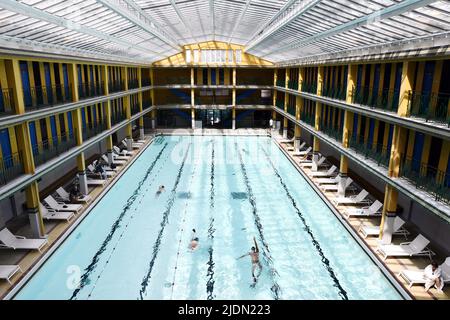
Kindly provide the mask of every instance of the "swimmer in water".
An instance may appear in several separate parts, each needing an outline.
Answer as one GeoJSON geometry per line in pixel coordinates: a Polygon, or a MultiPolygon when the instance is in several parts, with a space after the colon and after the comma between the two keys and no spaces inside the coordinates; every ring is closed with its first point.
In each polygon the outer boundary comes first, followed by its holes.
{"type": "Polygon", "coordinates": [[[163,191],[164,193],[165,189],[164,185],[161,185],[156,193],[156,196],[159,196],[163,191]]]}
{"type": "Polygon", "coordinates": [[[194,229],[192,229],[193,234],[192,232],[191,240],[189,245],[189,249],[191,249],[193,251],[197,249],[198,247],[199,242],[199,238],[196,235],[196,230],[194,229]]]}
{"type": "Polygon", "coordinates": [[[253,238],[254,242],[254,245],[251,249],[251,251],[245,254],[238,258],[239,259],[243,258],[244,257],[249,256],[251,257],[252,265],[252,274],[254,282],[255,283],[256,283],[262,271],[262,266],[259,260],[259,249],[255,238],[253,238]],[[255,275],[255,272],[258,267],[258,273],[259,274],[255,275]]]}

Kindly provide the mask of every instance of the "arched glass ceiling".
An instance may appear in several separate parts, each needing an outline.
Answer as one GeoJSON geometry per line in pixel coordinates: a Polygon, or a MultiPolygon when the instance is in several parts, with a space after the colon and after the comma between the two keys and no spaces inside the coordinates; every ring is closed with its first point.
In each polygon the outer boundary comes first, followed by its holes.
{"type": "Polygon", "coordinates": [[[450,41],[450,1],[414,0],[281,0],[276,1],[260,0],[18,0],[0,0],[0,47],[36,51],[71,56],[81,56],[109,60],[148,63],[170,56],[180,51],[182,45],[212,40],[222,41],[244,45],[248,52],[275,62],[280,62],[296,59],[311,59],[327,54],[340,53],[350,50],[386,45],[392,46],[403,43],[426,43],[427,39],[439,37],[441,46],[448,46],[450,41]]]}

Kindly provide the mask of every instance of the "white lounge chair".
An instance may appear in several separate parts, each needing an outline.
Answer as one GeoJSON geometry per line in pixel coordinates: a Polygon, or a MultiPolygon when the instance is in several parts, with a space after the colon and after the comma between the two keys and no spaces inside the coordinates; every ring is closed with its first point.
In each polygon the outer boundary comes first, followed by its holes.
{"type": "Polygon", "coordinates": [[[113,146],[113,150],[116,154],[121,155],[127,155],[132,156],[133,154],[133,152],[129,151],[125,150],[127,149],[122,150],[118,147],[117,146],[113,146]]]}
{"type": "Polygon", "coordinates": [[[40,209],[43,219],[50,220],[66,220],[68,223],[74,216],[74,212],[66,211],[57,211],[53,209],[46,208],[44,205],[40,204],[40,209]]]}
{"type": "Polygon", "coordinates": [[[383,245],[379,245],[375,252],[379,253],[385,261],[389,257],[408,257],[423,256],[427,256],[431,259],[434,253],[430,250],[426,248],[430,241],[420,234],[411,242],[407,242],[397,245],[391,244],[383,245]]]}
{"type": "Polygon", "coordinates": [[[332,200],[335,205],[344,204],[367,204],[371,202],[365,198],[370,194],[364,189],[362,189],[359,194],[355,196],[345,197],[338,197],[332,200]]]}
{"type": "MultiPolygon", "coordinates": [[[[135,149],[139,149],[144,145],[142,144],[134,143],[133,141],[132,146],[132,148],[135,149]]],[[[126,148],[128,148],[126,140],[122,140],[121,144],[122,143],[126,148]]]]}
{"type": "MultiPolygon", "coordinates": [[[[302,142],[300,146],[299,145],[298,150],[300,150],[304,148],[306,144],[305,142],[302,142]]],[[[295,150],[295,146],[289,146],[291,147],[287,147],[288,152],[289,151],[293,151],[295,150]]]]}
{"type": "MultiPolygon", "coordinates": [[[[303,169],[304,168],[311,168],[313,165],[313,161],[311,160],[312,161],[302,162],[304,161],[299,162],[303,169]]],[[[317,167],[321,166],[325,161],[326,159],[326,157],[322,156],[317,162],[317,167]]]]}
{"type": "Polygon", "coordinates": [[[283,139],[279,140],[279,143],[289,143],[294,142],[295,138],[294,136],[293,138],[289,139],[283,139]]]}
{"type": "MultiPolygon", "coordinates": [[[[405,223],[405,221],[399,217],[397,215],[394,220],[393,231],[393,235],[401,235],[405,237],[406,239],[409,234],[409,232],[403,227],[405,223]]],[[[371,226],[363,224],[361,224],[358,230],[363,236],[365,238],[369,237],[370,236],[378,236],[380,232],[380,226],[371,226]]]]}
{"type": "MultiPolygon", "coordinates": [[[[56,193],[62,201],[67,202],[65,201],[70,202],[70,195],[63,187],[59,187],[56,191],[56,193]]],[[[93,199],[88,195],[84,195],[79,197],[78,196],[77,201],[88,203],[93,199]]]]}
{"type": "Polygon", "coordinates": [[[112,155],[114,160],[123,160],[127,161],[132,157],[130,156],[121,154],[121,155],[116,154],[113,150],[113,152],[112,155]]]}
{"type": "MultiPolygon", "coordinates": [[[[113,164],[118,165],[122,165],[126,164],[127,161],[121,160],[115,160],[113,157],[113,164]]],[[[109,163],[108,158],[106,155],[102,155],[102,159],[106,162],[109,163]]]]}
{"type": "Polygon", "coordinates": [[[0,279],[4,279],[5,280],[10,284],[12,284],[13,283],[9,280],[18,272],[22,272],[21,268],[17,265],[0,265],[0,279]]]}
{"type": "Polygon", "coordinates": [[[0,248],[6,248],[16,250],[22,249],[31,250],[37,250],[40,252],[43,247],[48,243],[48,239],[28,239],[24,237],[15,235],[10,232],[7,228],[0,231],[0,248]]]}
{"type": "MultiPolygon", "coordinates": [[[[329,184],[327,185],[322,185],[321,188],[324,191],[338,191],[338,185],[340,184],[329,184]]],[[[344,190],[347,190],[353,182],[353,181],[349,176],[345,181],[344,186],[344,190]]]]}
{"type": "Polygon", "coordinates": [[[325,172],[323,171],[311,172],[310,176],[311,175],[313,177],[332,177],[335,173],[337,171],[337,167],[333,165],[329,170],[325,172]]]}
{"type": "Polygon", "coordinates": [[[374,202],[369,206],[368,206],[361,208],[356,208],[346,209],[343,214],[345,218],[349,219],[351,217],[364,217],[369,218],[376,217],[380,217],[382,213],[382,209],[383,205],[380,201],[377,200],[374,202]]]}
{"type": "Polygon", "coordinates": [[[84,207],[80,204],[68,204],[61,202],[59,202],[56,200],[50,195],[43,200],[48,207],[56,211],[60,211],[65,212],[69,211],[78,213],[84,207]]]}
{"type": "Polygon", "coordinates": [[[87,178],[87,183],[89,187],[89,185],[94,186],[105,186],[107,184],[107,180],[99,179],[95,179],[87,178]]]}
{"type": "MultiPolygon", "coordinates": [[[[404,270],[399,273],[399,276],[403,278],[407,283],[410,289],[413,285],[418,284],[425,284],[427,280],[425,279],[424,274],[424,269],[420,270],[404,270]]],[[[441,273],[443,280],[444,284],[446,284],[450,283],[450,257],[447,257],[443,264],[441,264],[441,273]]]]}
{"type": "Polygon", "coordinates": [[[293,156],[301,156],[303,157],[307,155],[312,151],[312,147],[308,147],[306,150],[302,151],[293,152],[292,155],[293,156]]]}
{"type": "Polygon", "coordinates": [[[333,178],[319,178],[315,180],[319,185],[328,184],[336,184],[340,182],[341,176],[339,175],[337,175],[333,178]]]}
{"type": "MultiPolygon", "coordinates": [[[[107,177],[113,177],[115,174],[115,172],[111,170],[106,169],[108,168],[103,167],[107,177]]],[[[87,166],[88,171],[93,174],[99,175],[100,174],[96,172],[94,166],[92,164],[87,166]]]]}

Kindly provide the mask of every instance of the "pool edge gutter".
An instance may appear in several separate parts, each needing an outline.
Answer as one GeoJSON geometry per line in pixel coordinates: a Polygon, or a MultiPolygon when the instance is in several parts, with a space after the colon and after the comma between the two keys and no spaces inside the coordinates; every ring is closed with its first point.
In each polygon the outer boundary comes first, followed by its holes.
{"type": "Polygon", "coordinates": [[[403,299],[408,300],[414,300],[414,298],[402,285],[394,276],[391,271],[387,268],[385,264],[381,262],[374,252],[370,249],[353,228],[342,216],[332,204],[328,199],[306,174],[303,172],[299,166],[286,151],[275,138],[271,136],[271,139],[277,146],[284,155],[292,164],[324,202],[334,214],[339,222],[343,225],[354,239],[383,273],[388,280],[402,297],[403,299]]]}
{"type": "Polygon", "coordinates": [[[160,134],[156,134],[151,137],[149,142],[143,147],[129,163],[127,163],[126,167],[122,170],[114,178],[100,193],[92,203],[90,203],[86,209],[71,226],[63,232],[44,254],[40,257],[30,269],[26,271],[22,279],[8,291],[8,292],[1,300],[12,300],[18,293],[28,282],[41,267],[53,254],[79,225],[89,214],[110,190],[120,179],[143,153],[154,141],[154,139],[160,134]]]}

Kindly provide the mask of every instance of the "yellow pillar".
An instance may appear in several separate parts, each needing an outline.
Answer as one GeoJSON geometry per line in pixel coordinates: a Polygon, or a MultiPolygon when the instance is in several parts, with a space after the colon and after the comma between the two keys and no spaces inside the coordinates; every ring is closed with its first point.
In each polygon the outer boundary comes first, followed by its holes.
{"type": "Polygon", "coordinates": [[[15,109],[16,114],[25,114],[25,108],[23,91],[22,84],[19,62],[16,58],[11,60],[5,60],[5,64],[6,72],[9,75],[8,80],[8,86],[12,91],[13,98],[15,109]]]}
{"type": "Polygon", "coordinates": [[[445,175],[447,170],[450,152],[450,140],[444,140],[442,144],[440,158],[438,164],[438,172],[436,178],[437,183],[442,184],[445,180],[445,175]]]}
{"type": "MultiPolygon", "coordinates": [[[[435,66],[434,74],[433,77],[432,88],[431,90],[433,94],[437,94],[439,91],[441,80],[443,65],[444,60],[437,60],[435,66]]],[[[434,114],[434,110],[436,109],[437,99],[431,99],[429,108],[431,113],[434,114]]],[[[448,116],[450,113],[447,113],[448,116]]]]}
{"type": "MultiPolygon", "coordinates": [[[[384,234],[385,224],[387,220],[388,219],[396,215],[398,198],[398,191],[388,184],[386,184],[385,188],[385,192],[383,205],[382,216],[380,227],[379,237],[380,241],[383,238],[384,234]]],[[[390,239],[387,241],[390,242],[390,239]]]]}
{"type": "MultiPolygon", "coordinates": [[[[321,97],[323,85],[324,71],[324,67],[319,65],[318,70],[317,91],[317,95],[321,97]]],[[[320,125],[322,109],[322,104],[318,102],[316,102],[315,123],[315,129],[316,131],[320,131],[320,125]]],[[[320,143],[319,139],[315,136],[314,137],[313,148],[313,152],[316,153],[320,151],[320,143]]]]}
{"type": "Polygon", "coordinates": [[[379,124],[379,120],[375,119],[374,130],[373,134],[372,149],[375,150],[377,149],[378,140],[379,124]]]}
{"type": "Polygon", "coordinates": [[[33,106],[37,106],[37,95],[35,82],[33,69],[33,65],[32,61],[27,61],[27,65],[29,81],[31,91],[32,105],[33,106]]]}
{"type": "Polygon", "coordinates": [[[351,65],[348,65],[347,87],[346,94],[346,101],[347,103],[351,103],[353,102],[353,98],[352,97],[354,88],[356,88],[357,78],[357,73],[358,67],[359,66],[350,64],[351,65]]]}
{"type": "Polygon", "coordinates": [[[424,143],[422,153],[421,164],[420,169],[420,173],[422,176],[426,176],[427,174],[427,166],[430,154],[431,143],[432,137],[429,135],[425,135],[424,143]]]}
{"type": "Polygon", "coordinates": [[[191,68],[190,76],[191,90],[191,125],[192,129],[195,129],[195,91],[193,87],[195,85],[195,81],[194,72],[195,72],[194,68],[191,68]]]}
{"type": "Polygon", "coordinates": [[[398,114],[400,116],[407,116],[409,111],[409,94],[412,89],[413,82],[415,70],[415,62],[405,61],[404,63],[403,61],[402,77],[400,89],[399,101],[398,114]]]}
{"type": "Polygon", "coordinates": [[[394,128],[392,144],[389,165],[389,169],[388,173],[390,177],[399,177],[400,170],[401,156],[405,148],[407,137],[407,129],[401,126],[395,125],[394,128]]]}
{"type": "Polygon", "coordinates": [[[233,130],[236,129],[236,94],[237,76],[237,71],[235,67],[232,70],[232,82],[233,86],[232,93],[232,128],[233,130]]]}

